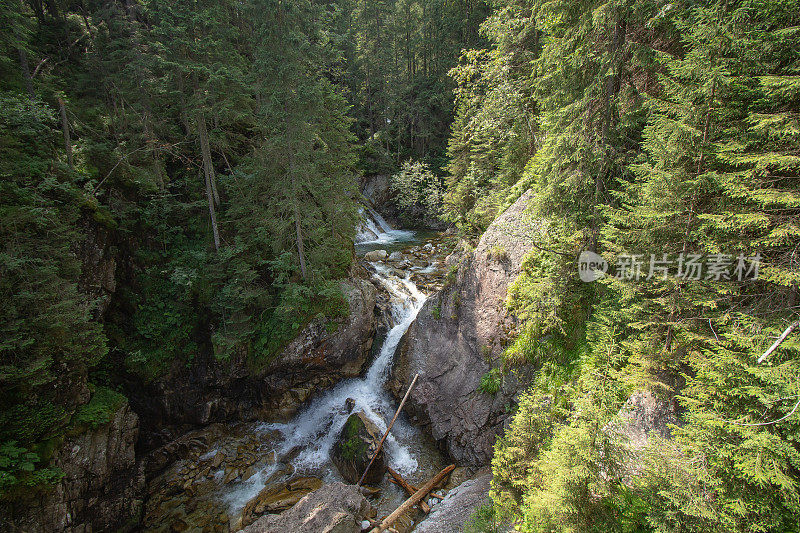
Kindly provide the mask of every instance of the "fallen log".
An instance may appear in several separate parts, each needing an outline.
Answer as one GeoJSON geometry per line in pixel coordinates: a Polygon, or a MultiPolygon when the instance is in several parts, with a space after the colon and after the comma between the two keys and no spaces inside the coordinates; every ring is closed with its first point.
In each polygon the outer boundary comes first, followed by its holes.
{"type": "MultiPolygon", "coordinates": [[[[395,472],[387,467],[391,474],[394,479],[390,479],[391,482],[405,489],[406,487],[397,481],[397,477],[400,477],[399,473],[395,472]]],[[[428,495],[439,500],[444,500],[445,496],[431,491],[428,495]]],[[[420,488],[412,484],[404,481],[404,482],[411,490],[409,494],[412,494],[420,488]]]]}
{"type": "MultiPolygon", "coordinates": [[[[413,488],[401,477],[399,473],[395,472],[392,468],[387,468],[390,475],[394,478],[394,482],[404,489],[408,494],[409,496],[413,496],[418,490],[413,488]]],[[[425,514],[429,513],[431,509],[429,505],[423,499],[418,504],[420,508],[425,514]]]]}
{"type": "Polygon", "coordinates": [[[356,485],[360,486],[378,454],[379,454],[386,439],[392,427],[399,415],[408,397],[418,378],[418,374],[415,375],[394,415],[394,416],[387,428],[378,445],[367,467],[356,485]]]}
{"type": "Polygon", "coordinates": [[[799,327],[800,327],[800,321],[796,321],[788,326],[782,334],[773,344],[767,351],[758,358],[757,363],[761,363],[779,347],[789,335],[793,331],[799,327]]]}
{"type": "MultiPolygon", "coordinates": [[[[442,495],[434,492],[432,492],[427,495],[438,500],[444,500],[445,496],[442,495]]],[[[413,490],[411,491],[415,492],[420,488],[412,484],[409,484],[409,487],[413,490]]],[[[395,479],[390,479],[390,482],[396,485],[400,486],[401,485],[394,480],[395,479]]]]}
{"type": "Polygon", "coordinates": [[[421,488],[417,491],[394,511],[381,521],[379,525],[372,529],[370,533],[381,533],[385,531],[402,515],[419,502],[440,482],[455,468],[455,465],[450,465],[444,469],[433,477],[421,488]]]}

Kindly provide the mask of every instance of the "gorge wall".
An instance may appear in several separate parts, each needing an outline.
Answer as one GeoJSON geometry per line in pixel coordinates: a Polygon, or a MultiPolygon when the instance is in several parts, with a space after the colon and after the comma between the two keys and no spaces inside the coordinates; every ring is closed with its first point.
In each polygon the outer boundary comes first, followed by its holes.
{"type": "Polygon", "coordinates": [[[135,457],[135,446],[139,432],[139,419],[126,402],[113,415],[109,422],[98,427],[71,432],[54,450],[50,465],[60,469],[64,474],[62,479],[53,486],[20,500],[3,504],[0,515],[7,516],[11,523],[5,524],[0,518],[0,524],[14,532],[63,531],[90,533],[100,531],[129,531],[138,523],[143,506],[145,483],[143,463],[135,457]]]}
{"type": "Polygon", "coordinates": [[[526,379],[524,373],[508,373],[501,388],[494,396],[477,391],[482,377],[490,368],[490,361],[501,353],[516,320],[505,308],[506,291],[517,276],[524,256],[531,248],[531,237],[537,230],[537,224],[524,213],[532,194],[527,191],[489,226],[475,250],[465,255],[451,273],[442,291],[428,299],[400,346],[390,385],[395,395],[402,396],[416,373],[421,375],[410,396],[407,409],[425,425],[451,456],[463,465],[486,465],[491,457],[495,438],[502,430],[507,417],[506,408],[526,379]]]}
{"type": "Polygon", "coordinates": [[[188,430],[212,423],[263,418],[285,419],[291,416],[312,394],[328,388],[342,379],[359,375],[369,360],[377,322],[375,314],[376,289],[367,279],[356,277],[342,282],[342,289],[349,305],[349,316],[338,321],[320,318],[312,320],[272,361],[258,368],[243,354],[225,361],[216,360],[211,354],[201,355],[190,367],[177,360],[166,375],[150,383],[129,384],[131,402],[151,432],[143,436],[142,448],[153,449],[166,443],[188,430]]]}

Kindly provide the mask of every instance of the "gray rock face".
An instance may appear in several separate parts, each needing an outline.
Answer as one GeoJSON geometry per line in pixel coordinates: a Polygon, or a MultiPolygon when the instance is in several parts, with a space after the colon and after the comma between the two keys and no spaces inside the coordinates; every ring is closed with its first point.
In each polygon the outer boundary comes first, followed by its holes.
{"type": "Polygon", "coordinates": [[[359,375],[367,363],[370,356],[376,325],[376,320],[374,312],[377,291],[370,282],[362,279],[356,279],[342,283],[342,289],[349,303],[349,315],[335,332],[329,334],[327,321],[321,320],[313,321],[296,337],[265,371],[263,381],[266,386],[265,397],[278,399],[269,401],[265,407],[273,417],[277,415],[287,418],[293,415],[302,403],[314,393],[329,387],[342,379],[359,375]]]}
{"type": "Polygon", "coordinates": [[[245,533],[361,533],[361,520],[366,517],[370,509],[370,505],[354,486],[340,483],[331,483],[307,495],[291,508],[279,515],[265,515],[240,531],[245,533]]]}
{"type": "Polygon", "coordinates": [[[68,438],[54,453],[51,464],[64,472],[64,477],[53,488],[9,509],[0,509],[0,515],[8,515],[11,522],[3,527],[4,520],[0,517],[0,528],[8,531],[41,532],[62,532],[125,531],[137,523],[142,512],[145,482],[144,471],[136,461],[134,447],[139,432],[138,419],[126,403],[115,414],[110,423],[68,438]]]}
{"type": "Polygon", "coordinates": [[[499,354],[515,319],[507,314],[504,304],[508,285],[519,275],[521,260],[531,248],[532,237],[539,228],[524,212],[531,197],[528,191],[492,223],[481,239],[477,248],[462,260],[455,276],[438,294],[429,298],[401,343],[390,384],[391,389],[399,398],[404,392],[416,372],[420,377],[410,396],[408,409],[429,427],[434,438],[443,442],[449,454],[462,465],[485,465],[490,460],[495,437],[502,431],[508,401],[520,388],[519,378],[514,375],[507,376],[502,389],[493,396],[477,391],[481,378],[489,369],[488,360],[499,354]]]}
{"type": "Polygon", "coordinates": [[[649,436],[653,434],[665,439],[670,439],[672,433],[670,425],[676,425],[680,423],[676,413],[674,400],[659,398],[650,391],[637,391],[631,395],[620,411],[620,418],[624,422],[615,429],[626,437],[631,447],[636,448],[642,448],[647,445],[649,436]]]}
{"type": "Polygon", "coordinates": [[[389,202],[392,196],[391,183],[391,176],[384,174],[365,176],[362,180],[361,189],[362,193],[374,207],[379,207],[389,202]]]}
{"type": "Polygon", "coordinates": [[[489,501],[489,492],[492,473],[486,473],[471,480],[466,481],[449,492],[441,502],[433,506],[431,513],[414,529],[415,533],[463,533],[465,523],[469,521],[472,513],[480,506],[489,501]]]}
{"type": "Polygon", "coordinates": [[[604,427],[604,431],[609,434],[628,450],[625,460],[622,466],[624,477],[630,478],[639,474],[643,468],[642,457],[653,437],[661,439],[657,444],[663,453],[669,451],[676,454],[680,453],[680,446],[672,440],[672,425],[680,426],[682,422],[676,410],[675,396],[661,397],[648,390],[641,390],[633,393],[619,411],[617,418],[604,427]]]}

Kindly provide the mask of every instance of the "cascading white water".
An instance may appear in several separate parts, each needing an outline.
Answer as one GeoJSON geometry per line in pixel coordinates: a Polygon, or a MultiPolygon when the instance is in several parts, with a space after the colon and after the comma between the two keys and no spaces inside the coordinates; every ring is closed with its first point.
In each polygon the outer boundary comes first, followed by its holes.
{"type": "Polygon", "coordinates": [[[362,221],[358,228],[355,243],[361,245],[386,244],[411,240],[414,236],[414,232],[405,230],[396,230],[378,213],[373,209],[367,206],[366,209],[361,208],[362,221]]]}
{"type": "MultiPolygon", "coordinates": [[[[384,387],[397,346],[424,303],[426,297],[407,276],[401,279],[381,263],[372,263],[375,270],[373,278],[388,290],[392,297],[391,313],[395,324],[388,333],[376,358],[363,378],[355,378],[344,381],[314,400],[288,423],[266,423],[259,426],[261,431],[279,431],[282,438],[277,450],[279,458],[298,447],[302,450],[292,462],[295,471],[308,472],[317,470],[329,463],[329,453],[350,412],[345,409],[346,398],[355,400],[354,412],[363,411],[383,433],[394,412],[395,404],[384,387]]],[[[410,449],[404,442],[411,440],[414,429],[400,418],[395,424],[384,445],[387,458],[395,470],[404,475],[411,475],[417,468],[417,462],[410,449]]],[[[276,465],[271,465],[223,495],[233,511],[239,510],[263,488],[268,479],[277,469],[276,465]]]]}
{"type": "Polygon", "coordinates": [[[378,224],[383,231],[387,233],[393,231],[395,231],[389,223],[378,213],[373,209],[371,207],[367,207],[368,210],[371,216],[378,224]]]}

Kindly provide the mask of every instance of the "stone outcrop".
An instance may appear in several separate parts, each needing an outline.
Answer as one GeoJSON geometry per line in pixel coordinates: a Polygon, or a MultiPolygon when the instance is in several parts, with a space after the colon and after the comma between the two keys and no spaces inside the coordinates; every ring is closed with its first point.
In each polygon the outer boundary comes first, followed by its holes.
{"type": "Polygon", "coordinates": [[[492,473],[484,473],[475,478],[464,482],[449,492],[441,502],[433,506],[431,513],[415,527],[415,533],[462,533],[465,523],[469,521],[473,512],[480,506],[489,501],[489,490],[492,473]]]}
{"type": "Polygon", "coordinates": [[[391,176],[384,174],[379,174],[375,175],[367,175],[363,177],[360,185],[361,191],[364,196],[370,203],[373,207],[381,207],[389,203],[392,197],[391,182],[391,176]]]}
{"type": "Polygon", "coordinates": [[[279,515],[265,515],[240,531],[245,533],[361,533],[361,523],[370,512],[370,505],[355,486],[338,483],[331,483],[307,495],[290,509],[279,515]]]}
{"type": "Polygon", "coordinates": [[[275,514],[283,512],[296,504],[306,495],[322,486],[322,481],[317,478],[309,477],[300,477],[289,481],[283,486],[269,486],[264,489],[244,507],[242,514],[242,526],[249,525],[265,514],[275,514]]]}
{"type": "MultiPolygon", "coordinates": [[[[368,466],[377,448],[381,435],[378,429],[363,412],[350,414],[331,451],[331,459],[344,479],[351,483],[357,483],[368,466]]],[[[363,484],[375,486],[380,483],[387,470],[383,449],[381,449],[369,468],[363,484]]]]}
{"type": "Polygon", "coordinates": [[[169,374],[150,384],[134,380],[126,387],[132,404],[148,428],[162,428],[160,434],[148,434],[143,448],[152,449],[163,445],[187,430],[212,423],[263,418],[289,418],[311,395],[327,388],[344,378],[359,375],[370,359],[376,324],[375,312],[376,288],[366,279],[356,278],[341,283],[349,305],[349,315],[335,325],[324,319],[315,319],[304,328],[271,363],[261,368],[254,368],[244,353],[220,362],[211,354],[199,354],[191,366],[176,360],[169,374]]]}
{"type": "Polygon", "coordinates": [[[501,352],[516,319],[507,313],[504,305],[508,286],[518,276],[522,259],[532,247],[531,242],[538,230],[538,225],[524,213],[532,194],[528,191],[492,223],[473,252],[465,254],[456,270],[447,276],[443,290],[429,298],[401,343],[389,387],[397,397],[401,397],[416,372],[421,376],[412,392],[406,409],[417,418],[461,465],[483,465],[488,463],[496,436],[502,431],[508,402],[519,390],[526,376],[512,373],[505,377],[501,390],[494,396],[477,391],[482,376],[490,369],[490,360],[501,352]]]}
{"type": "Polygon", "coordinates": [[[61,470],[65,476],[53,487],[43,491],[29,500],[11,504],[9,509],[0,509],[0,514],[8,515],[11,523],[3,525],[2,518],[0,524],[4,530],[16,532],[74,532],[87,533],[103,531],[128,531],[138,523],[143,507],[145,477],[141,464],[136,461],[134,447],[139,431],[138,419],[126,402],[115,413],[108,423],[94,429],[88,429],[74,436],[68,436],[53,454],[51,465],[61,470]]]}
{"type": "Polygon", "coordinates": [[[382,261],[387,259],[388,254],[386,250],[375,250],[365,253],[364,260],[373,262],[376,261],[382,261]]]}
{"type": "Polygon", "coordinates": [[[117,266],[116,259],[111,251],[111,233],[102,225],[93,220],[85,219],[82,224],[86,236],[80,243],[76,252],[81,261],[81,273],[78,283],[79,290],[87,299],[97,304],[95,311],[98,317],[104,313],[108,307],[112,296],[116,289],[116,272],[117,266]]]}
{"type": "Polygon", "coordinates": [[[619,414],[620,422],[614,426],[614,430],[623,436],[631,448],[636,449],[644,448],[647,444],[651,435],[656,435],[664,439],[670,439],[672,435],[671,425],[679,425],[680,421],[676,412],[676,401],[671,398],[660,398],[650,391],[645,390],[633,393],[622,407],[619,414]]]}

